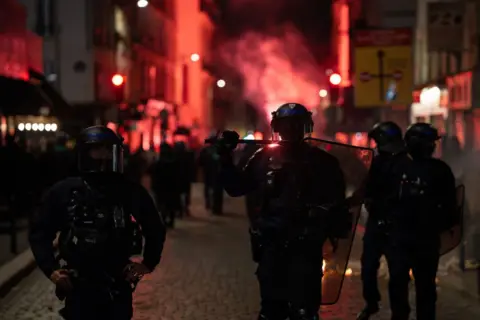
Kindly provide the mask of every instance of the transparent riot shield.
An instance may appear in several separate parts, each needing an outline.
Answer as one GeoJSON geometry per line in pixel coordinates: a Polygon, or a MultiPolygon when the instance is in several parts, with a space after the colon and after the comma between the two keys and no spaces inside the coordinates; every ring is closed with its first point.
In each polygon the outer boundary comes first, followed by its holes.
{"type": "Polygon", "coordinates": [[[465,191],[465,185],[459,185],[456,189],[456,197],[457,201],[456,214],[458,218],[458,223],[454,226],[448,230],[444,232],[441,236],[440,255],[444,255],[457,247],[461,243],[463,236],[463,215],[464,211],[465,191]]]}
{"type": "Polygon", "coordinates": [[[351,230],[347,237],[340,239],[328,239],[323,248],[324,260],[322,284],[322,305],[331,305],[336,303],[339,299],[351,251],[357,225],[361,210],[363,199],[363,184],[365,183],[373,158],[373,150],[368,148],[358,147],[318,139],[308,138],[305,140],[312,145],[324,150],[337,158],[343,172],[347,187],[347,192],[346,197],[354,201],[348,201],[348,205],[351,216],[351,230]]]}

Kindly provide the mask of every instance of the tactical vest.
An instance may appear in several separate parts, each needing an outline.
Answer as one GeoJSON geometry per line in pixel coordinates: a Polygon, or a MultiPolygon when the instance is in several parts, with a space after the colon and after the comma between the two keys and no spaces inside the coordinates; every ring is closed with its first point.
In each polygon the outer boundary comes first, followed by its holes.
{"type": "Polygon", "coordinates": [[[303,154],[294,154],[285,150],[282,146],[278,146],[271,149],[267,150],[262,165],[263,178],[261,182],[263,194],[262,215],[272,216],[276,216],[282,219],[287,224],[296,220],[306,218],[308,214],[307,210],[305,206],[311,199],[309,194],[310,176],[309,172],[311,163],[308,156],[308,149],[300,150],[303,154]]]}
{"type": "MultiPolygon", "coordinates": [[[[119,261],[128,259],[132,255],[142,251],[142,237],[139,226],[132,217],[130,210],[119,201],[112,201],[111,197],[103,197],[85,185],[85,188],[72,190],[68,201],[67,214],[67,226],[60,234],[60,257],[74,267],[105,262],[119,261]]],[[[119,194],[117,199],[123,199],[119,194]]]]}

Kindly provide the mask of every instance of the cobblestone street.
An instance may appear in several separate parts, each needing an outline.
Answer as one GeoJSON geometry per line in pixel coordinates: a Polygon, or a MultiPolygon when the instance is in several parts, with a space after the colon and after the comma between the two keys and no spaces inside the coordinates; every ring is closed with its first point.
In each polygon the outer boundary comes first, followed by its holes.
{"type": "MultiPolygon", "coordinates": [[[[255,265],[251,262],[246,223],[243,213],[241,200],[227,199],[226,204],[226,215],[222,217],[212,217],[203,211],[199,204],[193,207],[194,216],[180,221],[177,228],[169,233],[162,262],[154,273],[145,277],[137,289],[135,297],[135,320],[155,319],[166,320],[186,319],[191,320],[255,320],[259,301],[254,273],[255,265]]],[[[37,270],[24,280],[0,303],[0,319],[5,320],[47,319],[54,320],[58,319],[57,310],[62,306],[54,297],[51,283],[37,270]]],[[[345,283],[341,299],[338,305],[322,308],[322,319],[354,319],[357,312],[362,308],[361,287],[358,276],[359,264],[357,258],[360,254],[356,251],[351,266],[354,272],[345,283]]],[[[480,308],[477,303],[446,289],[440,288],[438,320],[461,319],[480,319],[480,308]]],[[[389,320],[388,304],[374,319],[389,320]]],[[[389,296],[383,291],[384,300],[389,296]]],[[[385,289],[385,281],[381,283],[385,289]]]]}

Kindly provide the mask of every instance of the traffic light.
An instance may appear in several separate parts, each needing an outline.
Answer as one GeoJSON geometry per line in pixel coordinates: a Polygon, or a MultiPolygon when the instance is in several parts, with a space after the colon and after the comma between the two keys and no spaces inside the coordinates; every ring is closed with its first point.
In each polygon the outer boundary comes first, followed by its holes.
{"type": "Polygon", "coordinates": [[[120,74],[116,74],[112,76],[111,80],[113,87],[114,99],[117,104],[121,104],[125,102],[125,76],[124,76],[120,74]]]}
{"type": "Polygon", "coordinates": [[[331,105],[335,105],[339,104],[341,89],[340,85],[342,81],[342,80],[341,76],[337,73],[332,73],[329,77],[329,93],[330,103],[331,105]]]}

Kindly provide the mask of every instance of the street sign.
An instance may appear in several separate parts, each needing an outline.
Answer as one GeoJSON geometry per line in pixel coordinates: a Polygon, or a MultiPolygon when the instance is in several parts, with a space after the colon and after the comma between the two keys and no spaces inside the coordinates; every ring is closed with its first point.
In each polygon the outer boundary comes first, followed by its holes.
{"type": "Polygon", "coordinates": [[[361,72],[359,77],[360,81],[365,82],[369,81],[370,79],[371,81],[371,77],[370,73],[366,72],[361,72]]]}
{"type": "Polygon", "coordinates": [[[400,28],[397,29],[361,30],[356,32],[355,37],[355,64],[356,68],[354,85],[355,95],[355,106],[359,108],[373,108],[394,104],[397,105],[410,105],[412,98],[413,81],[412,60],[412,31],[409,29],[400,28]],[[390,94],[392,81],[395,81],[395,95],[390,94]],[[387,98],[387,97],[394,97],[393,101],[387,98]]]}
{"type": "Polygon", "coordinates": [[[397,70],[392,73],[392,78],[396,80],[401,80],[403,75],[403,73],[399,70],[397,70]]]}

